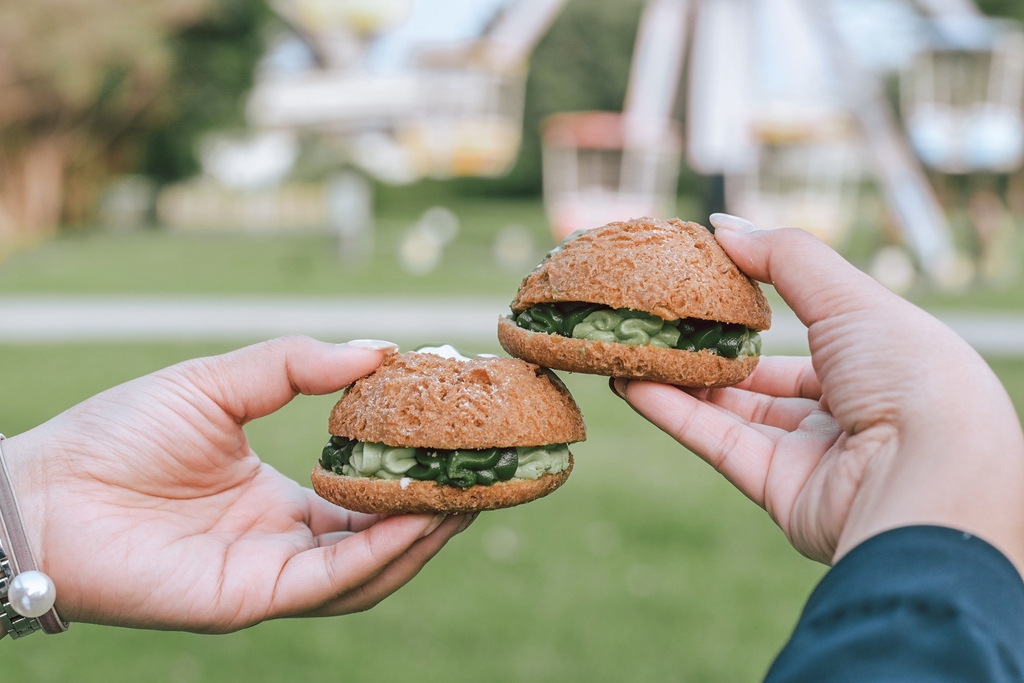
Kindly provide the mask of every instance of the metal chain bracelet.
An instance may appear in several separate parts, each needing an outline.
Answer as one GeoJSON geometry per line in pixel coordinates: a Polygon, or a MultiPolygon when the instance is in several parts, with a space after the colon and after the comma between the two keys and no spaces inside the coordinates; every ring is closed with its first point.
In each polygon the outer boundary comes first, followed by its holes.
{"type": "Polygon", "coordinates": [[[54,607],[56,589],[51,579],[38,569],[23,525],[19,507],[13,489],[3,452],[4,435],[0,434],[0,623],[12,638],[19,638],[40,630],[49,634],[61,633],[69,627],[68,623],[60,619],[54,607]]]}
{"type": "Polygon", "coordinates": [[[8,598],[10,586],[14,578],[14,572],[2,547],[0,547],[0,623],[3,627],[5,632],[13,638],[19,638],[34,633],[42,628],[39,619],[25,616],[18,613],[8,598]]]}

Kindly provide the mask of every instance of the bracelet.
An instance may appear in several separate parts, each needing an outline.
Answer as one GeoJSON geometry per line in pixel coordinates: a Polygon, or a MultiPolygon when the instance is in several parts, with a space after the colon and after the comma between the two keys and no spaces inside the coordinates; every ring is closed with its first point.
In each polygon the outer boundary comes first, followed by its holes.
{"type": "Polygon", "coordinates": [[[14,578],[14,572],[2,547],[0,547],[0,595],[0,623],[12,638],[19,638],[34,633],[42,628],[39,619],[26,616],[18,613],[9,599],[10,586],[14,578]]]}
{"type": "Polygon", "coordinates": [[[2,443],[5,437],[0,433],[0,622],[13,639],[28,635],[40,630],[51,635],[68,630],[69,624],[60,619],[54,607],[56,590],[50,578],[38,569],[22,521],[20,512],[3,455],[2,443]]]}

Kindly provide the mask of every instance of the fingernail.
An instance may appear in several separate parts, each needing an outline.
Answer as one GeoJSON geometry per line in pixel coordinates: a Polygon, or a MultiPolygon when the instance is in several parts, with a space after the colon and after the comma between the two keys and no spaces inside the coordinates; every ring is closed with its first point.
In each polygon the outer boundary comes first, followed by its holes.
{"type": "Polygon", "coordinates": [[[439,513],[434,516],[429,524],[419,538],[424,538],[428,536],[440,526],[447,516],[447,513],[439,513]]]}
{"type": "Polygon", "coordinates": [[[758,230],[757,226],[745,219],[725,213],[715,213],[710,216],[710,221],[715,228],[727,231],[743,233],[750,233],[758,230]]]}
{"type": "Polygon", "coordinates": [[[621,378],[610,378],[609,383],[610,388],[619,398],[626,399],[626,389],[629,381],[621,378]]]}
{"type": "Polygon", "coordinates": [[[479,512],[474,512],[466,515],[462,523],[456,532],[457,534],[465,531],[476,519],[479,515],[479,512]]]}
{"type": "Polygon", "coordinates": [[[397,344],[385,340],[365,339],[356,339],[337,345],[341,347],[358,348],[373,350],[397,351],[399,347],[397,344]]]}

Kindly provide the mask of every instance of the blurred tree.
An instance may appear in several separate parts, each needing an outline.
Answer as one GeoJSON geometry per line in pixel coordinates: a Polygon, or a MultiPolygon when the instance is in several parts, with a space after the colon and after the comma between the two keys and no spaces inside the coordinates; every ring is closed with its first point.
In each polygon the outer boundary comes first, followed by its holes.
{"type": "Polygon", "coordinates": [[[145,148],[143,167],[168,178],[185,171],[197,131],[230,118],[238,108],[239,94],[248,83],[258,51],[254,49],[263,3],[242,0],[55,0],[0,0],[0,242],[29,241],[53,232],[64,219],[79,220],[86,215],[104,178],[110,173],[137,168],[140,148],[145,148]]]}
{"type": "Polygon", "coordinates": [[[1019,0],[977,0],[977,5],[980,10],[989,15],[1010,17],[1024,22],[1024,4],[1019,0]]]}
{"type": "Polygon", "coordinates": [[[136,170],[163,183],[193,175],[199,169],[195,151],[200,138],[213,129],[245,125],[241,96],[252,86],[255,65],[266,50],[264,28],[272,15],[265,2],[249,0],[216,0],[212,8],[201,21],[194,22],[173,34],[169,42],[175,56],[169,82],[174,86],[173,97],[163,98],[151,117],[152,125],[145,129],[136,170]]]}

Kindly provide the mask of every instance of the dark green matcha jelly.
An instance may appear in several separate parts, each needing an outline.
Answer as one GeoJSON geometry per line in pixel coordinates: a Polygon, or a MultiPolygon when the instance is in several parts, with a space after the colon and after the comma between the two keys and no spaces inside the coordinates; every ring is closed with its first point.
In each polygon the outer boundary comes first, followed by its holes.
{"type": "Polygon", "coordinates": [[[559,335],[566,337],[636,345],[648,344],[653,346],[691,351],[706,350],[727,358],[733,358],[760,355],[761,341],[758,332],[741,325],[690,318],[668,321],[647,313],[626,308],[615,309],[599,304],[576,302],[539,303],[513,316],[514,322],[521,328],[534,332],[559,335]]]}
{"type": "MultiPolygon", "coordinates": [[[[468,488],[474,485],[490,485],[498,481],[506,481],[513,478],[518,468],[519,462],[517,449],[513,447],[481,450],[414,449],[415,464],[401,475],[417,481],[434,481],[440,484],[468,488]]],[[[319,462],[324,469],[342,475],[359,441],[333,435],[324,448],[319,462]]]]}

